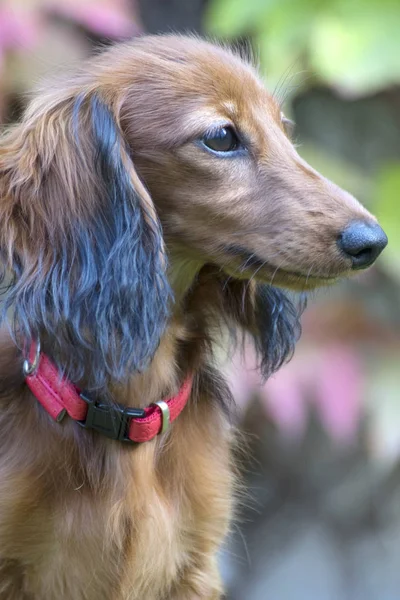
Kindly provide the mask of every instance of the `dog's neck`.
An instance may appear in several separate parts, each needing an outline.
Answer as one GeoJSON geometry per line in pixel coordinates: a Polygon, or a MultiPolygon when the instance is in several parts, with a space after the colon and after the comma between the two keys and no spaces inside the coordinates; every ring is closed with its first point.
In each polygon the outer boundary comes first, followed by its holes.
{"type": "Polygon", "coordinates": [[[197,259],[188,257],[188,253],[178,248],[172,248],[168,253],[168,278],[173,294],[173,304],[169,323],[161,339],[160,344],[150,365],[143,373],[133,375],[127,383],[113,387],[112,392],[117,398],[118,402],[129,405],[144,406],[159,399],[166,394],[175,394],[178,390],[187,374],[179,358],[181,345],[196,344],[187,326],[187,322],[190,318],[190,311],[186,305],[185,299],[194,287],[204,263],[197,259]]]}

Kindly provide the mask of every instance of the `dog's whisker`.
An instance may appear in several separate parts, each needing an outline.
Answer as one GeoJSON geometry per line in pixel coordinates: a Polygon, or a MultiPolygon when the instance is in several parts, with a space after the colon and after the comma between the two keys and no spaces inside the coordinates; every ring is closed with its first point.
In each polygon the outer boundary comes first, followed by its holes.
{"type": "MultiPolygon", "coordinates": [[[[256,255],[255,253],[252,253],[247,259],[244,263],[242,263],[237,267],[236,267],[233,271],[229,276],[226,281],[223,287],[224,291],[229,281],[233,279],[235,274],[241,272],[245,270],[247,265],[249,264],[256,255]]],[[[227,264],[226,262],[225,265],[227,264]]]]}
{"type": "Polygon", "coordinates": [[[282,88],[286,81],[289,76],[291,77],[295,76],[291,72],[295,65],[297,61],[298,60],[295,60],[289,65],[281,75],[278,80],[272,92],[272,96],[277,99],[279,105],[280,104],[281,106],[281,102],[279,100],[279,95],[282,88]]]}
{"type": "Polygon", "coordinates": [[[251,283],[256,276],[259,271],[266,265],[268,261],[266,260],[260,265],[252,275],[248,281],[246,288],[246,292],[247,292],[251,283]]]}
{"type": "Polygon", "coordinates": [[[314,263],[312,263],[307,273],[305,284],[306,285],[307,285],[311,272],[314,266],[314,263]]]}
{"type": "MultiPolygon", "coordinates": [[[[233,279],[235,275],[245,270],[247,266],[251,262],[253,258],[257,257],[256,253],[252,253],[245,262],[238,265],[228,277],[226,281],[225,288],[229,282],[229,281],[233,279]]],[[[258,267],[256,273],[258,273],[272,258],[276,258],[277,256],[281,256],[281,252],[277,252],[269,255],[268,259],[264,260],[262,264],[258,267]]],[[[223,266],[220,269],[222,272],[224,268],[229,262],[225,262],[223,266]]],[[[254,278],[254,274],[252,274],[250,278],[254,278]]]]}
{"type": "Polygon", "coordinates": [[[270,280],[270,284],[271,286],[273,285],[273,281],[277,273],[283,264],[284,264],[285,260],[282,260],[280,264],[276,266],[276,267],[272,275],[270,280]]]}

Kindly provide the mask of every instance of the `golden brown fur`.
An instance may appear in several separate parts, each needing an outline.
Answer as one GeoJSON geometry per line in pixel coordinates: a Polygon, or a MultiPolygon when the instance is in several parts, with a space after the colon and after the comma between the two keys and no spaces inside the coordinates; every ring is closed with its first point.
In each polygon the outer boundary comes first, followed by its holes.
{"type": "MultiPolygon", "coordinates": [[[[8,132],[0,143],[0,247],[5,273],[14,278],[16,329],[14,339],[4,326],[0,347],[0,600],[218,600],[223,593],[215,558],[233,514],[234,472],[230,457],[232,432],[224,405],[226,386],[212,365],[212,343],[225,319],[257,336],[256,291],[259,282],[297,290],[310,289],[350,272],[350,263],[337,249],[336,236],[353,219],[374,219],[353,198],[317,173],[301,159],[284,133],[279,106],[264,88],[253,67],[227,50],[190,37],[145,37],[109,50],[88,64],[76,77],[44,90],[33,100],[21,124],[8,132]],[[78,226],[90,231],[102,218],[101,195],[108,184],[99,183],[89,101],[96,96],[108,108],[118,139],[118,166],[137,195],[147,241],[160,239],[152,260],[163,267],[168,259],[168,280],[174,294],[174,302],[153,359],[140,374],[129,361],[122,377],[113,377],[112,356],[91,352],[73,336],[68,323],[52,322],[52,311],[67,315],[67,308],[48,291],[40,318],[28,330],[29,310],[18,308],[51,281],[66,281],[65,263],[71,271],[68,281],[73,316],[82,279],[79,270],[78,226]],[[90,386],[103,356],[111,365],[94,388],[129,406],[145,406],[177,391],[187,372],[195,372],[195,385],[189,404],[166,435],[133,448],[82,429],[68,419],[60,426],[49,418],[23,383],[21,331],[40,337],[46,351],[68,375],[79,373],[78,385],[90,386]],[[246,137],[249,155],[236,161],[212,156],[195,142],[214,124],[232,123],[246,137]],[[63,268],[57,266],[62,253],[67,257],[63,268]],[[157,227],[161,220],[163,239],[157,227]]],[[[92,350],[103,332],[93,331],[86,312],[79,327],[92,350]]],[[[85,238],[89,254],[94,247],[97,239],[85,238]]],[[[94,296],[93,288],[83,309],[94,296]]],[[[164,289],[158,280],[160,299],[164,289]]],[[[121,360],[123,350],[114,350],[121,360]]]]}

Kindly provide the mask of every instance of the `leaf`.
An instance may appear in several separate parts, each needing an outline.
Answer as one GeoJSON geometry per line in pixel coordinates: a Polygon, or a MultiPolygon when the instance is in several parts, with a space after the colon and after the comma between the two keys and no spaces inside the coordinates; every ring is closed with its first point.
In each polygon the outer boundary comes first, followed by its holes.
{"type": "Polygon", "coordinates": [[[388,463],[398,461],[400,454],[400,405],[399,366],[400,353],[398,348],[391,348],[390,352],[384,353],[377,361],[376,357],[370,364],[368,380],[365,389],[365,398],[370,417],[369,422],[370,436],[370,449],[375,459],[388,463]]]}
{"type": "Polygon", "coordinates": [[[260,61],[262,74],[265,75],[266,83],[268,89],[280,103],[284,98],[286,102],[291,95],[292,90],[297,89],[297,83],[299,78],[298,74],[302,67],[297,50],[293,51],[280,39],[273,36],[268,37],[263,34],[255,36],[255,43],[258,53],[260,61]]]}
{"type": "Polygon", "coordinates": [[[206,27],[209,32],[213,34],[225,37],[234,37],[245,33],[253,29],[259,21],[278,0],[215,0],[211,3],[206,16],[206,27]]]}
{"type": "Polygon", "coordinates": [[[281,74],[301,57],[308,70],[312,70],[323,81],[352,96],[370,93],[400,81],[400,46],[399,42],[400,20],[400,3],[396,0],[332,0],[328,2],[320,0],[213,0],[207,13],[206,26],[211,33],[226,37],[250,34],[256,37],[256,45],[261,51],[261,59],[269,80],[275,83],[277,74],[281,74]]]}
{"type": "Polygon", "coordinates": [[[335,14],[334,10],[327,12],[319,17],[310,39],[310,63],[322,80],[341,89],[342,91],[354,96],[373,92],[400,80],[400,49],[398,32],[400,31],[400,6],[383,6],[379,3],[369,3],[369,8],[356,2],[361,10],[355,11],[351,3],[335,14]]]}
{"type": "Polygon", "coordinates": [[[389,239],[389,243],[380,260],[391,272],[394,277],[398,280],[400,279],[400,206],[399,198],[400,190],[400,162],[396,162],[384,166],[378,175],[376,183],[375,195],[375,213],[381,225],[385,231],[389,239]]]}

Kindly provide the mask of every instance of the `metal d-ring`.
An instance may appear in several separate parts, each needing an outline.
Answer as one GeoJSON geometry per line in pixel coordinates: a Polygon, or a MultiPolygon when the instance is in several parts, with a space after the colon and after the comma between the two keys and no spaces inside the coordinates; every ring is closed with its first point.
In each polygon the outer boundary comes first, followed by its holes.
{"type": "Polygon", "coordinates": [[[28,359],[24,360],[23,367],[23,372],[25,376],[29,376],[35,373],[39,365],[40,357],[41,345],[40,347],[40,342],[39,339],[36,343],[35,357],[32,363],[30,363],[28,359]]]}
{"type": "Polygon", "coordinates": [[[170,410],[168,405],[165,401],[161,400],[156,402],[155,403],[154,401],[153,406],[157,406],[161,409],[162,426],[161,430],[158,434],[162,434],[164,433],[168,430],[170,423],[170,410]]]}

